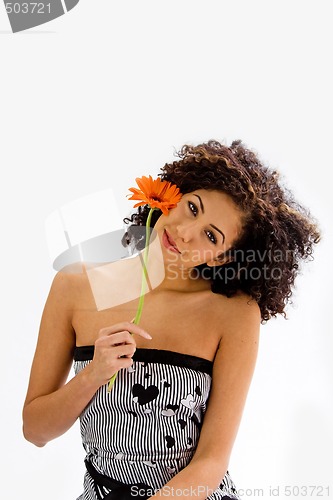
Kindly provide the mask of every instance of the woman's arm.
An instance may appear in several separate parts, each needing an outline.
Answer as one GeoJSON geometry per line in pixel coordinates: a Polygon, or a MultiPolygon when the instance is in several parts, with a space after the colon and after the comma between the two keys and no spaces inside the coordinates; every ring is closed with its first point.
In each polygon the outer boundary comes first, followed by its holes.
{"type": "Polygon", "coordinates": [[[37,446],[43,446],[50,440],[62,434],[70,428],[98,388],[88,382],[86,373],[82,372],[64,386],[72,364],[75,342],[75,333],[72,326],[72,314],[74,303],[75,276],[59,272],[54,279],[43,312],[36,349],[32,365],[28,389],[23,411],[23,432],[26,439],[37,446]]]}
{"type": "Polygon", "coordinates": [[[55,277],[43,312],[36,350],[31,370],[29,385],[23,411],[23,432],[26,439],[37,446],[43,446],[49,441],[63,434],[70,428],[87,405],[99,387],[107,383],[115,372],[132,364],[132,358],[136,345],[131,333],[136,333],[146,338],[148,334],[136,325],[125,322],[116,324],[101,330],[95,343],[95,351],[93,360],[73,378],[67,384],[66,382],[72,363],[75,344],[75,334],[72,324],[72,317],[79,288],[82,284],[83,276],[58,273],[55,277]],[[119,354],[129,356],[118,359],[119,354]]]}
{"type": "Polygon", "coordinates": [[[177,498],[188,498],[191,491],[193,496],[199,500],[205,500],[219,485],[227,470],[232,449],[238,430],[255,366],[258,348],[260,325],[260,311],[258,305],[253,301],[249,302],[249,296],[242,295],[231,302],[227,314],[228,318],[223,318],[224,330],[214,361],[212,386],[197,448],[190,464],[172,478],[163,488],[150,498],[154,499],[170,497],[171,488],[183,490],[183,494],[177,496],[177,498]]]}

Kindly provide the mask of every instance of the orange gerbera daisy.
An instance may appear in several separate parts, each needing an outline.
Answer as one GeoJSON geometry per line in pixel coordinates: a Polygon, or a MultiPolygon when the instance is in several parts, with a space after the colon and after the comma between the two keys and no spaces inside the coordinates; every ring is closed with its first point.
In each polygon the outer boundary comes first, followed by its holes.
{"type": "Polygon", "coordinates": [[[168,215],[168,211],[172,208],[174,208],[180,200],[182,195],[181,194],[178,187],[168,181],[162,181],[160,178],[154,179],[150,176],[148,177],[144,176],[140,178],[136,178],[136,181],[140,189],[134,188],[128,188],[133,193],[129,199],[130,200],[140,200],[140,202],[134,205],[134,209],[139,206],[148,204],[152,209],[160,209],[164,215],[168,215]]]}

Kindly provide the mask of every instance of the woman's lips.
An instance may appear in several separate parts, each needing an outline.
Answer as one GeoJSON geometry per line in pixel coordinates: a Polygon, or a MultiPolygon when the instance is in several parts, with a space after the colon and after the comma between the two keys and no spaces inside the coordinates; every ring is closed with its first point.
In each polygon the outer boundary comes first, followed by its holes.
{"type": "Polygon", "coordinates": [[[163,235],[162,239],[163,245],[170,250],[174,252],[180,253],[180,252],[171,237],[165,229],[163,235]]]}

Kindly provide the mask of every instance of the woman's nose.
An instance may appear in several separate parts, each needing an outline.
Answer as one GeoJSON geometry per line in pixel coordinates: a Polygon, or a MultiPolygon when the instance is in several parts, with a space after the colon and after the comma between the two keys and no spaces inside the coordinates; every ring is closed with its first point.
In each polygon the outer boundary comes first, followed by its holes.
{"type": "Polygon", "coordinates": [[[194,232],[194,225],[192,224],[179,224],[177,227],[177,231],[178,237],[182,239],[184,242],[188,242],[189,241],[193,238],[194,232]]]}

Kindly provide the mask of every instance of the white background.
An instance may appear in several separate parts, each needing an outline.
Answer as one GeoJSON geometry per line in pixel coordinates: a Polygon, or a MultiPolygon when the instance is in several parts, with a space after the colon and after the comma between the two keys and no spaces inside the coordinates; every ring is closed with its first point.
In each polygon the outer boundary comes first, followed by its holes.
{"type": "MultiPolygon", "coordinates": [[[[263,326],[258,362],[229,469],[244,498],[286,498],[285,486],[329,486],[332,497],[332,404],[331,265],[331,233],[332,106],[331,49],[333,42],[329,1],[227,1],[197,0],[139,1],[81,0],[77,7],[63,17],[26,32],[12,34],[4,7],[0,6],[1,75],[0,110],[1,144],[1,302],[2,306],[1,379],[1,497],[10,500],[26,497],[37,499],[73,500],[82,492],[83,455],[77,423],[67,434],[39,449],[22,439],[21,413],[42,310],[54,274],[45,242],[44,223],[47,215],[67,202],[112,187],[124,216],[131,207],[125,196],[135,176],[156,174],[164,163],[173,159],[173,151],[186,142],[196,143],[213,138],[227,142],[239,138],[258,152],[263,160],[283,173],[287,184],[320,222],[324,237],[315,254],[315,260],[305,266],[294,294],[294,307],[288,307],[288,321],[281,317],[263,326]]],[[[328,498],[327,489],[303,495],[295,489],[293,497],[328,498]]]]}

